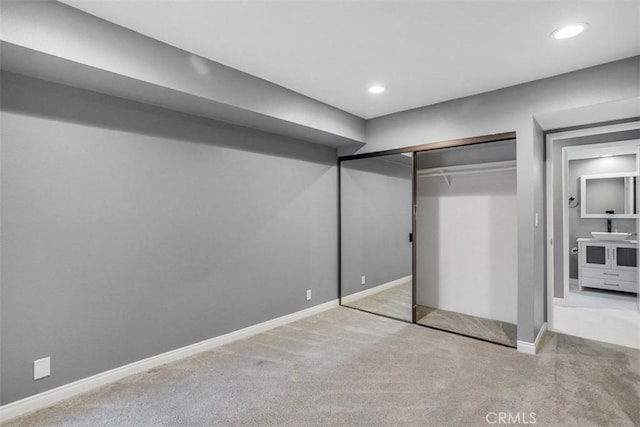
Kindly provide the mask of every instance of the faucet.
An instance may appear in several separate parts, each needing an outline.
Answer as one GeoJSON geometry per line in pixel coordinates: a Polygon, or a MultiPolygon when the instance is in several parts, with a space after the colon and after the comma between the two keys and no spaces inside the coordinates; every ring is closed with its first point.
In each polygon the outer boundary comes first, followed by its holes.
{"type": "MultiPolygon", "coordinates": [[[[612,229],[612,218],[607,218],[607,232],[610,233],[611,233],[612,229]]],[[[616,212],[613,210],[608,210],[604,212],[607,214],[613,214],[616,212]]]]}

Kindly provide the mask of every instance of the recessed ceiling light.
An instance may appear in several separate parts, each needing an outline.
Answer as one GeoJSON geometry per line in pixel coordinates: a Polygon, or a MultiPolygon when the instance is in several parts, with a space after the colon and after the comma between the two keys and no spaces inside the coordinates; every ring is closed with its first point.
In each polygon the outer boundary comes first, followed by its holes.
{"type": "Polygon", "coordinates": [[[552,34],[555,39],[565,39],[573,37],[583,32],[587,24],[581,23],[579,24],[574,24],[568,25],[562,28],[557,30],[552,34]]]}
{"type": "Polygon", "coordinates": [[[368,91],[373,94],[377,94],[381,93],[385,91],[385,87],[377,85],[376,85],[369,87],[368,91]]]}

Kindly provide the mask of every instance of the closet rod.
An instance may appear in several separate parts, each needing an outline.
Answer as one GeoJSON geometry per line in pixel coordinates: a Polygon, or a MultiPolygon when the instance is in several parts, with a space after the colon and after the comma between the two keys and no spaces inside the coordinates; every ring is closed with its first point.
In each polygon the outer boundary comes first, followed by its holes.
{"type": "Polygon", "coordinates": [[[493,162],[476,164],[451,166],[447,167],[423,169],[416,170],[418,177],[441,176],[447,175],[448,176],[472,174],[515,170],[516,168],[516,161],[502,161],[500,162],[493,162]]]}

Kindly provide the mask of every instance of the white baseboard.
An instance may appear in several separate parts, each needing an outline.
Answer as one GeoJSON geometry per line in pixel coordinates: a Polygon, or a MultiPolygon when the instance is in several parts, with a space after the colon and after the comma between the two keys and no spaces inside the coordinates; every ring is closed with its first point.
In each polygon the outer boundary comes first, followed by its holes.
{"type": "Polygon", "coordinates": [[[403,284],[412,279],[412,275],[409,275],[371,288],[361,291],[341,298],[341,303],[344,305],[355,301],[360,299],[389,289],[399,285],[403,284]]]}
{"type": "Polygon", "coordinates": [[[561,306],[565,306],[566,305],[566,301],[565,298],[561,298],[555,297],[553,299],[554,304],[561,306]]]}
{"type": "Polygon", "coordinates": [[[570,278],[569,281],[570,286],[574,287],[578,287],[579,285],[579,280],[574,278],[570,278]]]}
{"type": "Polygon", "coordinates": [[[187,346],[154,356],[66,384],[62,386],[4,405],[0,407],[0,423],[49,406],[64,400],[114,382],[131,375],[147,371],[153,368],[213,349],[232,342],[252,336],[257,334],[322,312],[339,306],[338,300],[334,300],[232,332],[187,346]]]}
{"type": "Polygon", "coordinates": [[[541,327],[538,333],[534,343],[536,353],[538,352],[540,344],[543,338],[547,331],[547,326],[548,326],[547,322],[544,322],[541,327]]]}
{"type": "Polygon", "coordinates": [[[534,343],[527,342],[518,340],[517,343],[517,351],[524,353],[534,355],[538,353],[540,343],[545,334],[547,330],[547,322],[544,322],[539,331],[534,342],[534,343]]]}

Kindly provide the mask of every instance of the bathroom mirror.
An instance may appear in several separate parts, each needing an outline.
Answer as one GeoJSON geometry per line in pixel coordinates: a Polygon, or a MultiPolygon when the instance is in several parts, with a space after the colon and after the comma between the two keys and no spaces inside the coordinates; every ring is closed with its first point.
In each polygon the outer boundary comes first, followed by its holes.
{"type": "Polygon", "coordinates": [[[635,197],[637,182],[637,174],[625,173],[627,174],[611,174],[585,175],[581,176],[581,218],[638,218],[637,202],[635,197]]]}
{"type": "Polygon", "coordinates": [[[340,164],[340,211],[341,259],[340,296],[342,305],[377,314],[410,322],[412,318],[413,289],[412,284],[412,193],[413,155],[408,153],[342,160],[340,164]]]}

